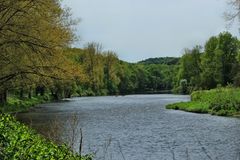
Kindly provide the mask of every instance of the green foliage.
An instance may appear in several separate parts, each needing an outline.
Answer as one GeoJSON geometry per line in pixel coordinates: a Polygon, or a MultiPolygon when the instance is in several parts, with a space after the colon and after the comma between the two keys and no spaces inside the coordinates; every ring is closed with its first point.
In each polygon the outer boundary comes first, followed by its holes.
{"type": "MultiPolygon", "coordinates": [[[[65,75],[66,72],[60,73],[56,73],[64,77],[64,79],[53,79],[55,80],[44,79],[45,83],[39,78],[36,83],[31,83],[25,86],[23,81],[18,82],[14,82],[17,88],[10,90],[4,90],[0,91],[0,102],[3,101],[8,93],[12,94],[17,93],[21,98],[24,92],[31,93],[34,88],[42,95],[47,95],[51,92],[53,99],[58,100],[65,98],[70,98],[72,95],[77,96],[93,96],[144,93],[158,93],[164,91],[174,91],[175,93],[188,94],[196,90],[216,88],[219,84],[224,87],[230,84],[237,86],[240,84],[240,73],[239,69],[240,65],[240,57],[238,52],[239,48],[239,41],[228,32],[223,32],[217,36],[211,37],[205,45],[204,50],[198,45],[192,49],[186,49],[184,54],[181,58],[165,57],[147,59],[138,63],[129,63],[119,60],[116,54],[111,51],[102,51],[101,45],[97,43],[88,43],[85,48],[81,49],[75,48],[65,48],[64,54],[74,67],[66,65],[67,70],[74,75],[65,75]]],[[[25,99],[22,101],[11,103],[10,107],[4,107],[3,111],[12,110],[19,110],[27,108],[35,103],[25,99]]],[[[216,104],[215,110],[222,110],[222,107],[216,104]]],[[[229,106],[232,110],[237,107],[229,106]]]]}
{"type": "MultiPolygon", "coordinates": [[[[240,61],[240,54],[239,51],[236,57],[238,64],[240,61]]],[[[240,43],[239,41],[238,43],[240,43]]]]}
{"type": "Polygon", "coordinates": [[[31,159],[40,160],[44,159],[59,160],[92,160],[91,156],[86,156],[82,157],[70,151],[68,147],[64,145],[59,146],[47,140],[38,134],[34,131],[28,128],[14,119],[11,115],[1,115],[0,118],[0,159],[5,160],[13,159],[16,160],[33,160],[31,159]]]}
{"type": "Polygon", "coordinates": [[[202,84],[205,88],[209,89],[213,88],[217,86],[217,84],[221,84],[225,86],[229,83],[233,83],[235,77],[238,69],[233,67],[237,66],[237,58],[239,47],[239,42],[237,38],[232,36],[231,34],[227,32],[222,32],[224,33],[220,33],[218,37],[211,37],[205,46],[205,52],[202,57],[202,67],[201,65],[202,71],[202,84]]]}
{"type": "Polygon", "coordinates": [[[119,60],[116,54],[111,51],[102,51],[101,45],[97,43],[88,43],[85,48],[81,49],[75,48],[64,49],[67,56],[74,64],[76,68],[80,68],[81,74],[76,76],[70,80],[54,80],[51,86],[47,86],[51,91],[53,97],[57,100],[67,97],[71,97],[71,95],[88,96],[110,95],[142,93],[157,93],[161,91],[168,91],[172,90],[176,93],[187,94],[197,90],[215,88],[218,84],[225,86],[229,83],[233,84],[237,86],[240,84],[239,61],[239,56],[238,51],[239,43],[237,39],[227,32],[223,32],[217,36],[210,38],[205,45],[204,50],[199,46],[197,46],[192,49],[186,49],[184,55],[180,58],[166,57],[152,58],[136,63],[129,63],[119,60]]]}
{"type": "Polygon", "coordinates": [[[238,114],[240,111],[240,88],[235,89],[230,87],[226,87],[224,88],[220,87],[220,88],[209,90],[200,91],[196,91],[191,94],[191,102],[187,102],[181,103],[171,104],[166,107],[169,109],[178,109],[192,112],[203,113],[209,113],[215,115],[226,116],[230,116],[238,114]]]}
{"type": "MultiPolygon", "coordinates": [[[[238,72],[234,78],[234,84],[233,82],[234,86],[240,86],[240,71],[239,74],[238,72]]],[[[238,66],[239,67],[240,69],[240,66],[238,66]]]]}
{"type": "MultiPolygon", "coordinates": [[[[1,26],[0,31],[5,33],[1,35],[0,40],[0,95],[6,90],[34,86],[37,82],[41,83],[47,79],[49,83],[52,78],[61,79],[64,71],[64,77],[68,73],[68,69],[66,66],[67,62],[65,57],[62,53],[63,48],[70,44],[74,38],[72,27],[75,21],[70,16],[69,10],[61,8],[60,0],[45,0],[43,4],[43,0],[33,0],[35,1],[24,0],[18,1],[13,0],[1,1],[1,5],[5,8],[0,10],[0,22],[1,26]]],[[[0,104],[2,100],[0,97],[0,104]]]]}
{"type": "Polygon", "coordinates": [[[182,84],[181,82],[183,79],[187,81],[188,83],[188,89],[189,90],[185,91],[185,86],[183,87],[184,91],[183,92],[181,88],[180,91],[184,93],[189,93],[193,90],[195,90],[199,88],[200,80],[200,75],[201,71],[200,66],[200,58],[202,53],[201,52],[201,47],[199,46],[197,46],[192,49],[193,50],[186,49],[185,52],[180,61],[180,66],[177,79],[179,83],[177,86],[178,88],[180,84],[180,88],[182,84]]]}
{"type": "Polygon", "coordinates": [[[186,79],[182,79],[180,82],[179,91],[179,93],[183,94],[187,94],[188,92],[188,83],[186,79]]]}
{"type": "Polygon", "coordinates": [[[182,79],[186,79],[188,83],[188,93],[192,93],[190,92],[201,89],[211,89],[215,88],[219,84],[226,87],[230,83],[239,86],[239,65],[240,67],[239,60],[239,42],[237,38],[232,36],[229,32],[224,32],[212,37],[206,42],[203,53],[201,50],[201,47],[197,46],[192,49],[186,49],[184,54],[181,59],[177,79],[177,83],[175,83],[175,91],[181,91],[179,88],[180,83],[179,83],[182,79]]]}
{"type": "Polygon", "coordinates": [[[166,108],[169,109],[182,110],[190,112],[201,113],[208,113],[209,111],[209,104],[207,103],[201,102],[197,102],[193,101],[191,102],[183,102],[172,104],[167,105],[166,108]]]}
{"type": "Polygon", "coordinates": [[[143,64],[147,64],[145,65],[152,64],[156,64],[171,65],[177,65],[179,62],[180,58],[174,57],[161,57],[157,58],[150,58],[139,62],[137,63],[143,64]]]}
{"type": "Polygon", "coordinates": [[[211,37],[207,42],[205,45],[205,51],[201,57],[201,70],[202,68],[201,77],[201,86],[206,89],[214,88],[218,85],[216,84],[222,84],[222,65],[220,59],[221,59],[220,54],[221,56],[221,52],[218,48],[218,38],[216,37],[211,37]]]}
{"type": "Polygon", "coordinates": [[[203,91],[195,92],[191,95],[193,101],[206,102],[210,104],[209,107],[210,110],[211,108],[211,112],[212,114],[221,115],[232,115],[240,111],[240,89],[226,88],[218,88],[216,89],[211,90],[207,91],[203,91]]]}
{"type": "Polygon", "coordinates": [[[20,99],[16,97],[12,96],[8,97],[7,104],[4,105],[0,107],[0,111],[4,113],[11,112],[20,112],[25,111],[34,106],[38,104],[44,103],[50,101],[50,98],[46,95],[44,96],[39,96],[30,98],[20,99]]]}
{"type": "MultiPolygon", "coordinates": [[[[172,65],[171,61],[178,60],[178,58],[159,58],[159,60],[166,61],[166,64],[154,64],[149,62],[148,64],[136,63],[138,64],[129,63],[119,60],[117,56],[114,52],[108,51],[102,52],[100,44],[94,43],[89,43],[84,49],[70,48],[64,52],[70,53],[70,58],[75,61],[76,65],[82,66],[85,80],[80,80],[75,82],[76,86],[75,91],[79,96],[110,95],[123,94],[146,93],[152,93],[164,90],[172,90],[176,73],[176,66],[172,65]]],[[[56,87],[61,89],[60,91],[64,91],[60,88],[61,87],[56,87]]]]}

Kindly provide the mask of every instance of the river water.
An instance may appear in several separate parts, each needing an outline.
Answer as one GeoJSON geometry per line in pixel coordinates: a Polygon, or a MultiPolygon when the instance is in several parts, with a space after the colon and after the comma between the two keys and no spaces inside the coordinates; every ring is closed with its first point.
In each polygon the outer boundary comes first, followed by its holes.
{"type": "MultiPolygon", "coordinates": [[[[76,114],[79,120],[77,124],[82,130],[83,134],[83,152],[95,154],[95,160],[238,160],[240,151],[240,119],[234,118],[220,117],[203,114],[197,114],[171,110],[166,110],[165,105],[171,103],[189,100],[189,96],[169,95],[129,95],[131,96],[86,97],[69,99],[69,101],[56,103],[44,104],[37,107],[32,111],[28,113],[20,113],[17,118],[23,121],[31,120],[32,127],[39,128],[47,128],[52,120],[57,118],[63,122],[61,128],[64,128],[60,135],[63,137],[70,133],[68,117],[76,114]]],[[[75,148],[79,143],[79,138],[75,138],[75,148]]]]}

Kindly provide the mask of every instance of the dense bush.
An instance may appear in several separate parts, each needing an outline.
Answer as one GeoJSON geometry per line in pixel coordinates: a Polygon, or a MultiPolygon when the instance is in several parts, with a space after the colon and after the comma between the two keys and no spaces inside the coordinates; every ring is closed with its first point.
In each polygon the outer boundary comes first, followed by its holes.
{"type": "Polygon", "coordinates": [[[191,97],[192,101],[206,102],[210,104],[209,108],[211,109],[212,113],[212,114],[227,115],[231,115],[236,112],[240,111],[240,89],[226,88],[218,88],[216,89],[211,90],[207,91],[204,91],[194,92],[191,97]]]}
{"type": "Polygon", "coordinates": [[[64,145],[59,146],[47,140],[35,132],[19,122],[15,120],[12,116],[8,115],[1,115],[0,118],[0,160],[8,160],[12,159],[17,160],[45,160],[91,160],[91,157],[89,156],[82,157],[70,151],[68,147],[64,145]]]}
{"type": "Polygon", "coordinates": [[[166,107],[169,109],[178,109],[192,112],[203,113],[210,113],[216,115],[225,116],[229,116],[234,115],[240,112],[240,88],[236,89],[229,87],[225,87],[227,88],[219,88],[210,90],[200,91],[193,92],[191,95],[191,102],[179,103],[171,104],[166,107]]]}

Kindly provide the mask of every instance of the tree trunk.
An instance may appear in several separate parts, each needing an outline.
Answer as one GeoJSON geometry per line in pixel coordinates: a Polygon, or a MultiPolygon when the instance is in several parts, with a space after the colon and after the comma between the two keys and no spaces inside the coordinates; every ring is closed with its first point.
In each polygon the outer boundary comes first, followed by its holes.
{"type": "Polygon", "coordinates": [[[2,90],[4,91],[0,91],[0,105],[5,105],[7,102],[7,90],[2,90]]]}
{"type": "Polygon", "coordinates": [[[35,90],[35,96],[38,96],[39,91],[38,93],[38,87],[36,87],[35,90]]]}
{"type": "Polygon", "coordinates": [[[57,101],[60,100],[59,95],[57,94],[58,93],[51,90],[51,92],[53,100],[57,101]]]}
{"type": "Polygon", "coordinates": [[[31,99],[32,97],[32,87],[30,87],[28,93],[28,98],[31,99]]]}
{"type": "Polygon", "coordinates": [[[45,92],[45,88],[43,87],[41,87],[40,91],[40,95],[43,96],[44,96],[45,92]]]}
{"type": "Polygon", "coordinates": [[[22,99],[24,98],[24,93],[23,88],[20,89],[19,98],[22,99]]]}
{"type": "Polygon", "coordinates": [[[64,90],[64,98],[71,98],[71,90],[64,90]]]}
{"type": "Polygon", "coordinates": [[[45,87],[43,86],[37,86],[35,92],[35,93],[37,97],[40,93],[41,96],[44,96],[45,92],[45,87]]]}

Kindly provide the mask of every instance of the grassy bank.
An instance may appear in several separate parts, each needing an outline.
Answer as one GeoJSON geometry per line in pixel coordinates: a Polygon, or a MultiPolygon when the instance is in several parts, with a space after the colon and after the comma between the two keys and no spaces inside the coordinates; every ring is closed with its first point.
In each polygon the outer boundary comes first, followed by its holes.
{"type": "Polygon", "coordinates": [[[47,96],[37,96],[30,98],[19,99],[18,97],[13,96],[9,96],[7,99],[7,103],[5,105],[1,105],[0,107],[0,111],[3,113],[17,112],[21,112],[29,110],[32,107],[38,104],[49,102],[52,100],[47,96]]]}
{"type": "Polygon", "coordinates": [[[10,115],[1,115],[0,118],[0,159],[4,160],[15,159],[21,159],[28,160],[33,159],[38,160],[42,159],[61,160],[91,160],[90,156],[81,157],[81,156],[72,152],[67,146],[63,145],[57,145],[46,139],[37,133],[33,130],[29,128],[17,121],[10,115]]]}
{"type": "Polygon", "coordinates": [[[191,101],[189,102],[181,102],[173,104],[170,104],[165,107],[168,109],[173,109],[186,111],[190,112],[201,113],[209,113],[214,115],[225,116],[236,116],[240,114],[240,88],[235,89],[233,88],[219,88],[215,89],[202,91],[197,91],[192,93],[191,96],[191,101]]]}

